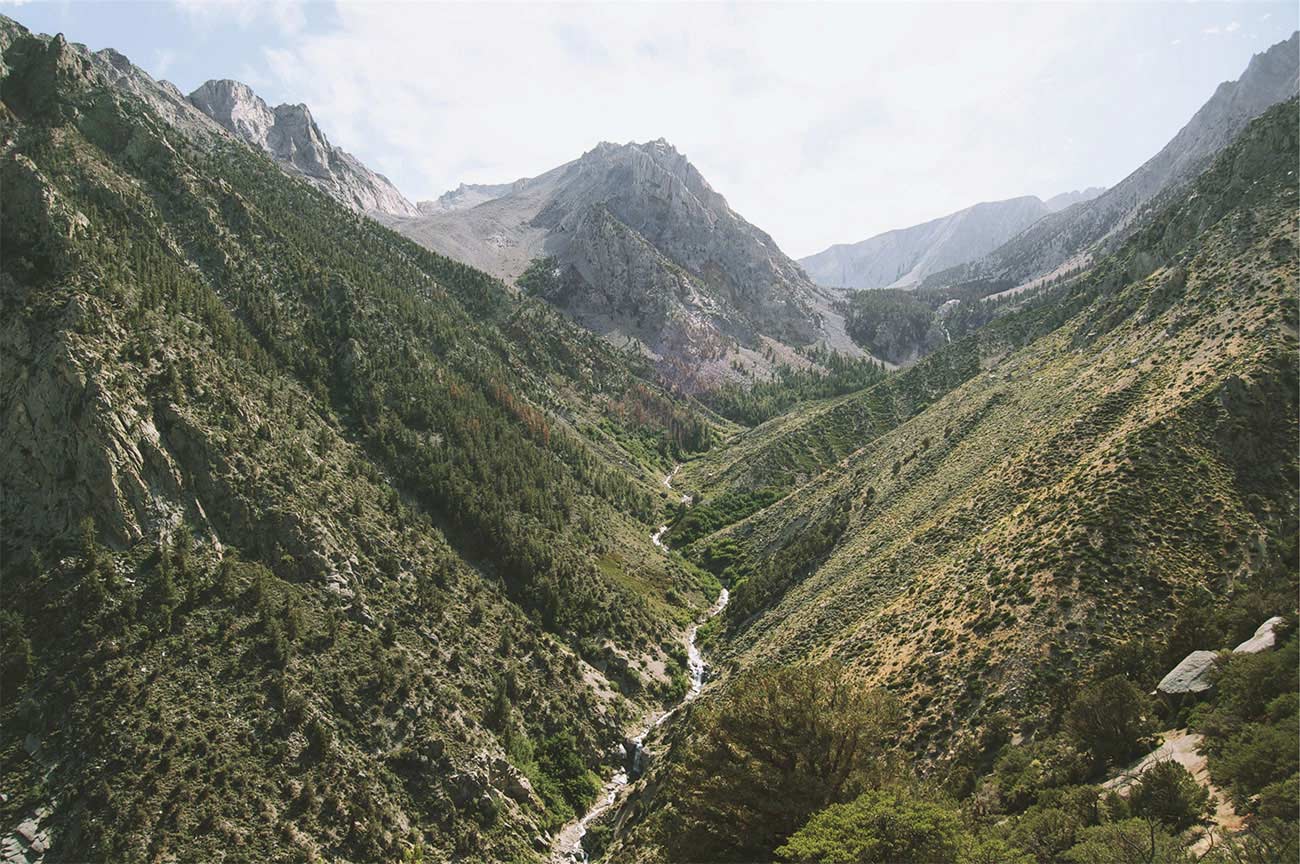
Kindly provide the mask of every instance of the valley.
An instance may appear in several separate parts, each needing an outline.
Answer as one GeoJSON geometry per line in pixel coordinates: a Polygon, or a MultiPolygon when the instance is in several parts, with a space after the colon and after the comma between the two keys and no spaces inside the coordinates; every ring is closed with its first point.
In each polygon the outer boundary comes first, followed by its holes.
{"type": "Polygon", "coordinates": [[[536,177],[461,186],[422,202],[332,143],[307,104],[270,105],[242,82],[213,78],[187,94],[111,49],[94,50],[0,16],[0,668],[0,857],[8,864],[74,861],[895,862],[977,864],[1224,864],[1294,860],[1300,838],[1298,667],[1300,348],[1300,50],[1296,35],[1253,57],[1239,79],[1221,85],[1166,147],[1115,186],[988,202],[796,260],[738,212],[667,139],[599,145],[536,177]],[[1192,657],[1197,687],[1171,686],[1166,674],[1192,657]]]}

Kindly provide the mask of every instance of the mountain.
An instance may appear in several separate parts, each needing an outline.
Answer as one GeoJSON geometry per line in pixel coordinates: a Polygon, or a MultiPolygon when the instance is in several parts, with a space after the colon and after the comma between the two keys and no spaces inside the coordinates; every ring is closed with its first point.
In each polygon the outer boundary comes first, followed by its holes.
{"type": "Polygon", "coordinates": [[[690,685],[684,631],[718,593],[716,581],[651,543],[661,510],[677,502],[660,480],[677,460],[736,430],[658,388],[651,368],[486,274],[429,252],[347,208],[230,133],[117,55],[99,55],[0,18],[0,441],[0,575],[6,598],[0,617],[0,782],[4,856],[71,860],[218,859],[237,846],[248,859],[398,860],[414,847],[437,859],[541,860],[546,836],[594,800],[600,772],[621,763],[625,722],[678,700],[690,685]]]}
{"type": "Polygon", "coordinates": [[[418,202],[417,208],[420,214],[429,215],[448,211],[468,209],[482,203],[499,198],[526,183],[527,179],[507,184],[460,184],[456,189],[445,192],[436,200],[418,202]]]}
{"type": "Polygon", "coordinates": [[[415,217],[420,211],[404,197],[386,177],[370,170],[352,155],[332,145],[314,121],[307,106],[284,104],[271,108],[247,86],[237,81],[225,79],[207,81],[188,96],[189,101],[225,129],[268,154],[285,170],[303,178],[354,210],[415,217]]]}
{"type": "MultiPolygon", "coordinates": [[[[663,143],[600,147],[554,177],[458,189],[408,218],[478,226],[483,212],[511,215],[501,239],[546,235],[514,285],[393,232],[292,167],[318,132],[288,138],[288,163],[266,150],[276,113],[231,111],[229,129],[119,55],[36,34],[0,15],[0,774],[0,857],[13,864],[71,861],[746,861],[911,860],[1014,864],[1139,860],[1228,862],[1294,860],[1299,831],[1297,600],[1300,222],[1300,101],[1264,110],[1187,183],[1168,187],[1079,274],[998,298],[947,288],[932,351],[901,370],[805,348],[800,369],[770,359],[805,338],[827,338],[816,304],[829,300],[663,143]],[[666,367],[573,321],[596,302],[635,320],[619,291],[697,305],[706,324],[777,371],[705,403],[659,383],[666,367]],[[1215,664],[1211,691],[1180,701],[1149,694],[1186,657],[1215,664]],[[808,296],[811,315],[782,306],[787,295],[808,296]]],[[[936,291],[858,291],[904,319],[936,291]]]]}
{"type": "MultiPolygon", "coordinates": [[[[747,860],[770,860],[773,847],[749,849],[743,826],[756,830],[800,806],[819,788],[777,742],[800,735],[799,758],[820,766],[816,741],[836,742],[833,720],[820,728],[797,707],[817,692],[790,696],[795,724],[782,722],[780,670],[796,666],[806,682],[824,679],[827,661],[840,664],[852,693],[885,693],[901,718],[885,735],[901,742],[931,781],[968,800],[967,814],[1005,827],[1000,837],[1023,849],[1048,851],[1025,860],[1126,860],[1114,851],[1087,858],[1059,855],[1077,840],[1061,798],[1074,790],[1096,807],[1099,783],[1146,749],[1133,731],[1117,734],[1114,754],[1086,734],[1089,701],[1127,692],[1136,705],[1191,648],[1236,643],[1280,608],[1294,616],[1300,471],[1294,431],[1299,420],[1295,290],[1300,281],[1295,167],[1300,156],[1300,106],[1293,98],[1258,117],[1206,170],[1088,273],[870,388],[771,420],[684,467],[674,483],[695,498],[664,539],[730,584],[732,598],[712,645],[723,677],[683,723],[650,742],[649,772],[598,830],[610,861],[720,860],[739,847],[747,860]],[[777,809],[766,795],[785,792],[777,809]]],[[[1173,705],[1142,710],[1174,728],[1188,717],[1173,705]]],[[[1279,702],[1276,716],[1289,718],[1277,741],[1290,743],[1296,713],[1279,702]]],[[[1276,690],[1294,693],[1296,672],[1289,668],[1276,690]]],[[[1295,776],[1294,760],[1261,777],[1295,776]]],[[[1280,830],[1295,838],[1294,815],[1286,810],[1280,830]]],[[[1100,715],[1121,725],[1118,700],[1100,715]]],[[[1022,860],[1008,848],[984,860],[1022,860]]],[[[1211,770],[1230,777],[1229,765],[1211,758],[1211,770]]],[[[1260,857],[1278,861],[1285,842],[1260,857]]]]}
{"type": "Polygon", "coordinates": [[[1089,201],[1097,197],[1106,191],[1105,187],[1089,187],[1084,189],[1059,194],[1048,199],[1044,203],[1049,212],[1058,212],[1078,203],[1089,201]]]}
{"type": "Polygon", "coordinates": [[[500,186],[459,187],[413,218],[384,217],[385,223],[429,248],[488,271],[554,303],[594,331],[619,344],[633,343],[646,352],[668,379],[688,388],[703,388],[736,377],[735,365],[767,371],[776,359],[804,364],[791,349],[820,342],[850,353],[859,353],[844,333],[842,317],[832,307],[835,296],[811,284],[796,263],[782,253],[771,237],[736,214],[684,155],[663,140],[621,145],[602,143],[578,159],[535,177],[500,186]]]}
{"type": "Polygon", "coordinates": [[[833,288],[904,288],[918,283],[931,273],[981,257],[1051,212],[1047,205],[1030,194],[1021,198],[986,202],[907,228],[901,228],[871,237],[859,243],[840,243],[814,255],[799,259],[799,263],[817,284],[833,288]]]}
{"type": "Polygon", "coordinates": [[[999,290],[1020,286],[1045,275],[1057,275],[1085,265],[1103,244],[1119,242],[1138,224],[1162,191],[1179,187],[1199,174],[1221,150],[1252,120],[1273,105],[1295,96],[1300,89],[1300,31],[1252,58],[1238,81],[1224,82],[1164,148],[1118,184],[1080,206],[1052,214],[977,261],[933,273],[924,283],[932,287],[979,281],[999,290]]]}

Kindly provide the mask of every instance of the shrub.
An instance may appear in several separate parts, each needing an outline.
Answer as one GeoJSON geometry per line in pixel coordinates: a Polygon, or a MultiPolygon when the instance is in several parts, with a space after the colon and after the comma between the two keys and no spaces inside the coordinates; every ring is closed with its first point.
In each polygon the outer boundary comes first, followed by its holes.
{"type": "Polygon", "coordinates": [[[1120,822],[1103,824],[1085,829],[1081,834],[1081,841],[1063,855],[1062,860],[1071,864],[1187,864],[1192,860],[1183,845],[1156,821],[1151,819],[1130,819],[1120,822]]]}
{"type": "Polygon", "coordinates": [[[1126,677],[1115,675],[1093,683],[1083,689],[1070,705],[1065,718],[1065,729],[1077,739],[1081,749],[1089,755],[1096,773],[1111,764],[1119,764],[1142,752],[1150,742],[1150,736],[1155,731],[1149,701],[1126,677]]]}
{"type": "Polygon", "coordinates": [[[962,845],[962,824],[956,809],[920,799],[900,789],[888,789],[865,793],[850,803],[833,805],[815,815],[776,852],[787,861],[808,862],[889,862],[899,864],[956,860],[962,845]]]}
{"type": "Polygon", "coordinates": [[[849,671],[833,661],[811,666],[753,669],[740,676],[717,698],[697,703],[691,752],[681,759],[666,794],[677,801],[667,856],[672,860],[767,860],[811,815],[835,803],[845,802],[867,789],[877,788],[894,775],[892,741],[898,718],[896,706],[889,694],[864,688],[849,671]]]}
{"type": "Polygon", "coordinates": [[[1169,761],[1153,765],[1139,777],[1130,794],[1129,803],[1133,815],[1156,819],[1171,830],[1177,832],[1194,825],[1206,816],[1209,803],[1209,793],[1180,763],[1169,761]]]}

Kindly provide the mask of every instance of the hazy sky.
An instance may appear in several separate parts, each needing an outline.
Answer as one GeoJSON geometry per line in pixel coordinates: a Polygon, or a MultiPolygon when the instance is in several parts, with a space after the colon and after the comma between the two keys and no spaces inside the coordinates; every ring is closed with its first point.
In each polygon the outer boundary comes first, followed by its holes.
{"type": "Polygon", "coordinates": [[[666,138],[685,153],[740,214],[771,233],[786,252],[796,257],[938,216],[979,201],[1113,184],[1163,146],[1223,80],[1236,79],[1251,57],[1297,28],[1297,5],[1287,3],[789,4],[464,4],[195,2],[0,2],[0,10],[38,32],[60,32],[95,49],[111,46],[188,92],[208,78],[237,77],[270,102],[306,102],[329,138],[387,176],[412,200],[431,198],[461,182],[502,182],[539,173],[576,157],[598,142],[666,138]]]}

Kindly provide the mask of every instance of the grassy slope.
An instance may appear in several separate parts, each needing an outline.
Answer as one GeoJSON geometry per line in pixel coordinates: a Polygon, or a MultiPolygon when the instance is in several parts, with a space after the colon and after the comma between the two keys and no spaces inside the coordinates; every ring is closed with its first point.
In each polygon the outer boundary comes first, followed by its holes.
{"type": "MultiPolygon", "coordinates": [[[[1171,210],[1063,302],[1087,302],[1069,322],[1005,358],[780,501],[729,531],[756,560],[768,558],[812,527],[848,512],[847,528],[814,572],[753,621],[732,620],[731,663],[832,654],[858,663],[867,679],[887,684],[911,706],[920,744],[931,758],[943,756],[956,730],[969,729],[1001,702],[1029,720],[1052,704],[1054,692],[1107,643],[1139,628],[1158,626],[1182,592],[1201,584],[1224,593],[1242,573],[1263,565],[1274,539],[1295,531],[1296,246],[1295,131],[1295,102],[1274,110],[1197,183],[1197,196],[1171,210]]],[[[767,453],[787,443],[768,439],[767,453]]]]}

